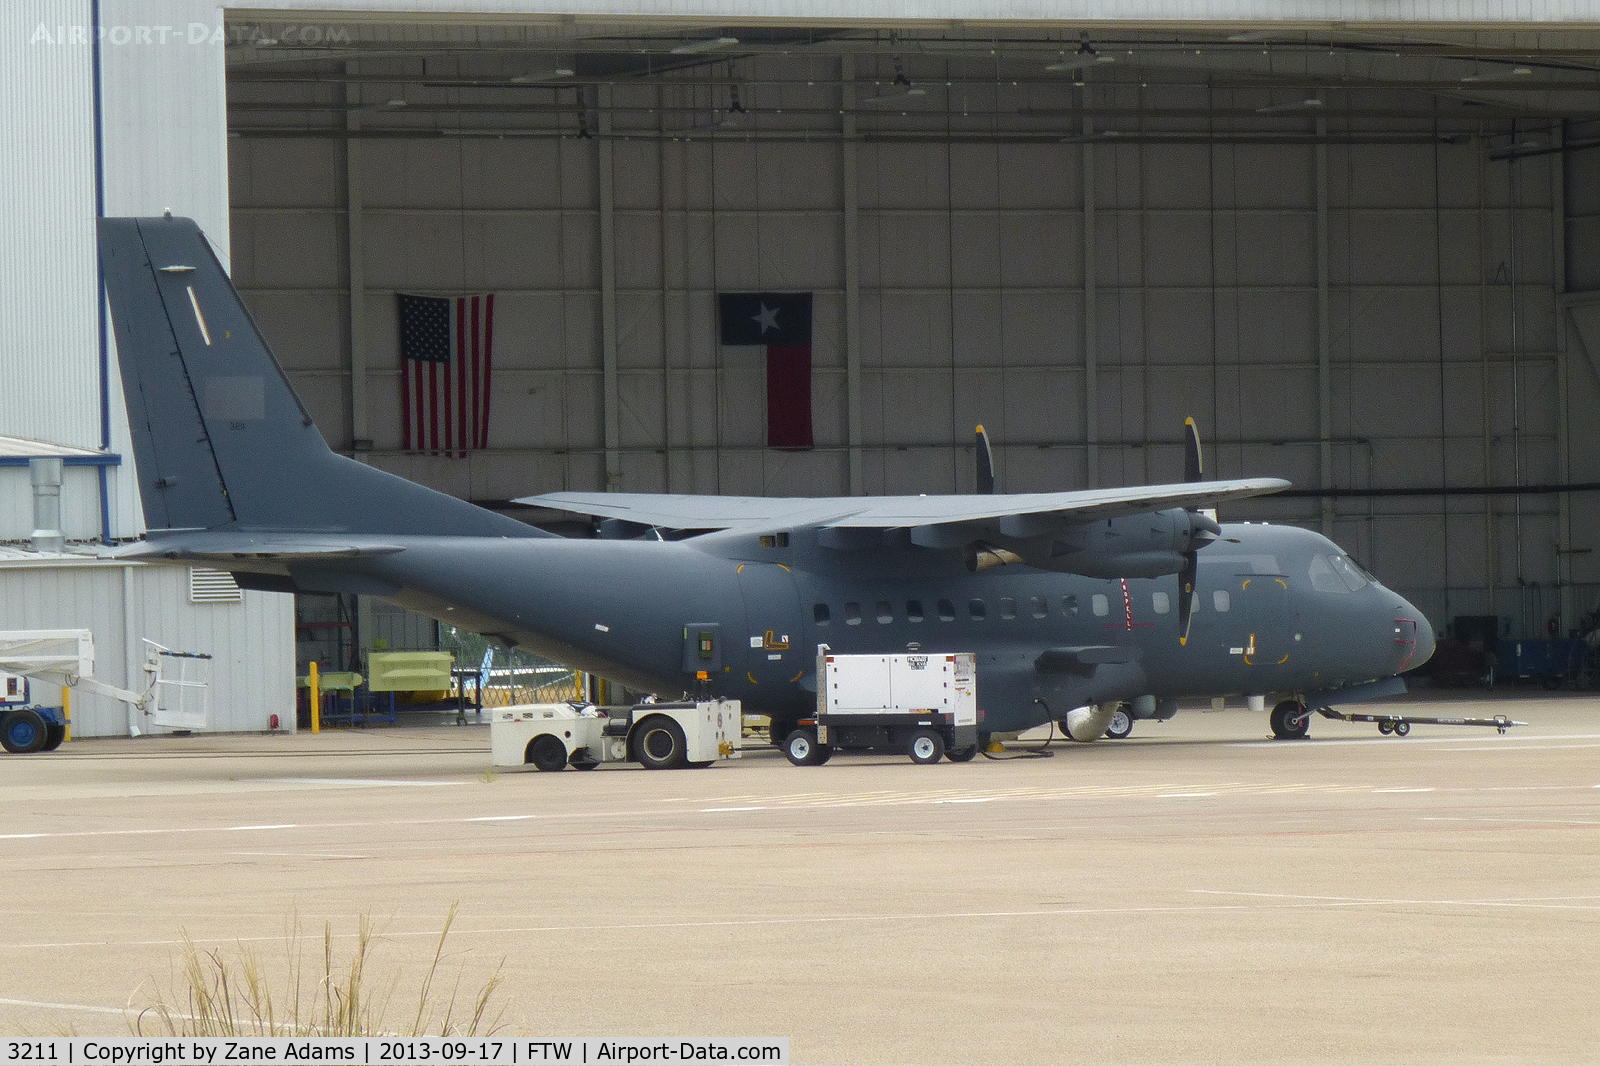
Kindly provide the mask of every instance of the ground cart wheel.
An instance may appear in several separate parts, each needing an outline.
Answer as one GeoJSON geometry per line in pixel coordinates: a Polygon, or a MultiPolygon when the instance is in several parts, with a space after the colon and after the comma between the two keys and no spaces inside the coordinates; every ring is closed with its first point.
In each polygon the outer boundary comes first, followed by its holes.
{"type": "Polygon", "coordinates": [[[962,763],[972,761],[977,755],[979,750],[977,745],[970,745],[964,748],[946,749],[945,758],[951,762],[962,763]]]}
{"type": "Polygon", "coordinates": [[[0,720],[0,744],[8,752],[15,754],[31,753],[41,750],[47,742],[47,722],[37,711],[26,707],[11,711],[0,720]]]}
{"type": "Polygon", "coordinates": [[[1104,735],[1106,739],[1124,739],[1131,734],[1133,727],[1133,719],[1124,707],[1119,707],[1113,715],[1104,735]]]}
{"type": "Polygon", "coordinates": [[[792,764],[798,766],[820,765],[828,757],[822,754],[823,746],[819,744],[814,733],[808,729],[796,729],[790,732],[782,744],[785,755],[792,764]]]}
{"type": "Polygon", "coordinates": [[[633,743],[635,758],[648,769],[677,768],[685,764],[686,756],[686,742],[683,730],[676,721],[663,715],[654,715],[647,718],[635,728],[633,743]]]}
{"type": "Polygon", "coordinates": [[[568,763],[568,755],[565,745],[560,738],[550,734],[542,734],[533,738],[528,745],[525,760],[541,771],[556,771],[564,769],[568,763]]]}
{"type": "Polygon", "coordinates": [[[1309,713],[1304,704],[1294,700],[1286,700],[1276,705],[1271,713],[1270,722],[1274,736],[1279,739],[1301,739],[1307,736],[1309,729],[1309,713]]]}
{"type": "Polygon", "coordinates": [[[1388,735],[1395,731],[1395,723],[1385,720],[1378,723],[1379,734],[1388,735]]]}
{"type": "Polygon", "coordinates": [[[907,746],[907,753],[914,763],[925,765],[936,763],[944,756],[944,742],[939,733],[931,729],[922,728],[913,732],[907,746]]]}
{"type": "Polygon", "coordinates": [[[1402,721],[1394,723],[1394,734],[1399,737],[1404,737],[1408,735],[1411,727],[1410,723],[1402,721]]]}
{"type": "Polygon", "coordinates": [[[66,725],[53,723],[47,723],[47,734],[45,743],[40,750],[45,751],[52,751],[56,749],[64,742],[66,734],[66,725]]]}

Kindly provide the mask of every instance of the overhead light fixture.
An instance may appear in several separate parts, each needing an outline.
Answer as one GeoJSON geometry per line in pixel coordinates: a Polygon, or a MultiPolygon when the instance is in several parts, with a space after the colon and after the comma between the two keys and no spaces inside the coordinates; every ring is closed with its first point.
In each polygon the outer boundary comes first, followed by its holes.
{"type": "Polygon", "coordinates": [[[1114,56],[1098,52],[1085,37],[1074,54],[1056,63],[1048,65],[1043,69],[1050,72],[1066,72],[1085,69],[1094,65],[1114,62],[1114,56]]]}
{"type": "Polygon", "coordinates": [[[1512,77],[1530,75],[1533,69],[1527,67],[1515,67],[1508,71],[1501,70],[1499,71],[1475,73],[1461,78],[1462,83],[1475,83],[1504,80],[1512,77]]]}
{"type": "Polygon", "coordinates": [[[407,101],[401,98],[395,98],[379,103],[370,103],[347,108],[345,110],[347,114],[355,114],[397,110],[407,106],[407,101]]]}
{"type": "Polygon", "coordinates": [[[679,55],[696,54],[728,47],[739,44],[739,39],[732,37],[723,36],[712,39],[705,39],[687,42],[671,49],[670,54],[679,55]]]}
{"type": "Polygon", "coordinates": [[[865,98],[862,102],[873,103],[897,100],[902,100],[907,98],[925,96],[926,90],[914,87],[912,88],[889,92],[876,96],[865,98]]]}
{"type": "Polygon", "coordinates": [[[1273,105],[1255,109],[1257,114],[1271,114],[1318,109],[1325,106],[1324,101],[1316,98],[1307,98],[1297,102],[1273,105]]]}
{"type": "Polygon", "coordinates": [[[572,77],[576,71],[566,68],[556,68],[535,73],[528,73],[515,76],[509,79],[510,83],[518,84],[539,83],[552,81],[572,77]]]}

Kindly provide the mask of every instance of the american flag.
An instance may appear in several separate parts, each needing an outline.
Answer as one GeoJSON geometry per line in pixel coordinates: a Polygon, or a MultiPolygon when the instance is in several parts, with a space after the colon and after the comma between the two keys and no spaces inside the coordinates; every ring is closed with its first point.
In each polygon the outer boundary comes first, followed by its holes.
{"type": "Polygon", "coordinates": [[[468,450],[487,448],[490,401],[490,380],[494,294],[483,294],[448,298],[398,294],[402,375],[401,436],[403,449],[464,457],[468,450]]]}

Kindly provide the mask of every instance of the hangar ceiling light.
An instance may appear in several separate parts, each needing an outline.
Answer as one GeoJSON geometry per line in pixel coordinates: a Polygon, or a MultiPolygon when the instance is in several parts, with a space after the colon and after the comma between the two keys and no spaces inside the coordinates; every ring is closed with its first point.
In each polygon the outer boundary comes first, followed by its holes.
{"type": "Polygon", "coordinates": [[[1054,72],[1065,72],[1085,69],[1094,65],[1114,62],[1114,57],[1108,54],[1100,53],[1085,38],[1073,55],[1053,64],[1047,65],[1044,70],[1054,72]]]}
{"type": "Polygon", "coordinates": [[[1480,72],[1465,76],[1460,79],[1463,83],[1477,83],[1495,81],[1532,74],[1532,68],[1523,66],[1519,66],[1511,69],[1487,72],[1480,72]]]}
{"type": "Polygon", "coordinates": [[[672,48],[669,53],[676,55],[698,54],[739,44],[739,39],[734,37],[722,36],[721,37],[691,41],[672,48]]]}
{"type": "Polygon", "coordinates": [[[1271,105],[1255,109],[1256,114],[1272,114],[1319,109],[1325,106],[1324,101],[1316,98],[1306,98],[1296,102],[1271,105]]]}
{"type": "Polygon", "coordinates": [[[514,84],[544,83],[572,77],[575,73],[574,69],[564,68],[556,68],[539,72],[522,74],[511,77],[509,81],[514,84]]]}

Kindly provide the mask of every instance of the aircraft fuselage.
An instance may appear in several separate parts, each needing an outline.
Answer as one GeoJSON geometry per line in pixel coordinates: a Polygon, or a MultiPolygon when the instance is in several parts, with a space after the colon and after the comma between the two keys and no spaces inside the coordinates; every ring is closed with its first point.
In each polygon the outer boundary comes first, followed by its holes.
{"type": "MultiPolygon", "coordinates": [[[[983,723],[989,732],[1018,732],[1085,704],[1132,698],[1319,691],[1396,674],[1431,655],[1433,635],[1424,617],[1404,599],[1356,570],[1332,541],[1296,527],[1229,523],[1222,540],[1201,551],[1192,628],[1186,644],[1179,644],[1177,578],[1098,579],[1013,565],[969,573],[959,553],[898,545],[845,552],[808,543],[802,530],[782,546],[763,547],[756,536],[721,535],[684,541],[555,539],[385,538],[406,550],[358,563],[371,591],[452,624],[498,636],[538,654],[663,695],[695,690],[702,669],[706,692],[742,701],[749,711],[793,720],[815,707],[815,649],[824,642],[838,653],[891,653],[917,642],[923,650],[976,652],[983,723]]],[[[331,586],[351,587],[351,563],[324,577],[331,586]]],[[[317,584],[315,569],[293,570],[302,588],[317,584]]]]}

